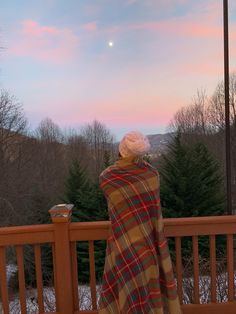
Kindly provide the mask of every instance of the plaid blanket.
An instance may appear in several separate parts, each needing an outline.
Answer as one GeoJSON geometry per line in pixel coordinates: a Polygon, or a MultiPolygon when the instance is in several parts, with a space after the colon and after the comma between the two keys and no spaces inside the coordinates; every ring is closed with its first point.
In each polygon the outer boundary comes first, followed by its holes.
{"type": "Polygon", "coordinates": [[[163,224],[160,206],[159,189],[159,179],[158,172],[147,163],[140,159],[128,158],[121,158],[116,164],[106,169],[100,176],[100,185],[108,201],[109,215],[111,223],[111,227],[107,243],[106,257],[102,285],[102,289],[99,304],[99,314],[161,314],[165,313],[176,314],[180,314],[181,310],[176,290],[176,285],[172,269],[171,259],[169,254],[168,245],[163,232],[163,224]]]}

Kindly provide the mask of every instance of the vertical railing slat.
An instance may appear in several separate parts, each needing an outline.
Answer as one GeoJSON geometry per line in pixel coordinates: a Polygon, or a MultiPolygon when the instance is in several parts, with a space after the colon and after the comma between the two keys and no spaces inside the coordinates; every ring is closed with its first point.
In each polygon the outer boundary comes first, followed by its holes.
{"type": "Polygon", "coordinates": [[[40,244],[36,244],[35,246],[34,244],[35,263],[36,276],[37,286],[37,293],[39,309],[39,313],[44,313],[44,309],[43,294],[43,289],[42,272],[41,255],[41,251],[40,244]]]}
{"type": "Polygon", "coordinates": [[[0,282],[1,294],[1,298],[4,314],[9,314],[9,306],[8,289],[7,283],[6,264],[6,254],[5,247],[0,247],[0,282]]]}
{"type": "Polygon", "coordinates": [[[56,261],[55,247],[55,243],[52,243],[52,247],[53,263],[53,274],[54,282],[55,298],[56,306],[56,310],[57,312],[59,308],[58,301],[58,297],[57,299],[58,294],[57,289],[58,289],[56,272],[56,264],[55,259],[56,261]]]}
{"type": "Polygon", "coordinates": [[[18,245],[16,247],[16,252],[18,271],[19,289],[20,302],[21,308],[21,314],[25,314],[27,313],[26,304],[26,298],[25,281],[24,262],[23,251],[23,247],[18,245]]]}
{"type": "Polygon", "coordinates": [[[216,274],[217,276],[216,267],[216,248],[215,235],[210,235],[210,268],[211,286],[211,302],[215,303],[216,301],[216,274]]]}
{"type": "Polygon", "coordinates": [[[72,278],[73,290],[73,294],[74,310],[79,310],[79,304],[78,287],[78,276],[77,259],[77,249],[76,242],[71,242],[71,254],[72,272],[72,278]]]}
{"type": "Polygon", "coordinates": [[[183,295],[182,278],[182,262],[181,245],[181,239],[180,237],[176,237],[175,240],[176,259],[176,270],[177,286],[177,290],[179,298],[181,305],[183,302],[183,295]]]}
{"type": "Polygon", "coordinates": [[[233,235],[231,234],[229,235],[227,235],[227,262],[228,280],[228,299],[229,301],[233,301],[234,299],[234,266],[233,241],[233,235]]]}
{"type": "Polygon", "coordinates": [[[94,241],[89,241],[89,255],[90,273],[90,287],[91,291],[92,305],[93,310],[95,310],[97,309],[96,294],[96,281],[95,266],[94,249],[94,241]]]}
{"type": "Polygon", "coordinates": [[[198,243],[198,236],[194,236],[192,237],[193,249],[193,261],[194,279],[194,302],[195,304],[199,304],[200,303],[199,298],[199,260],[198,243]]]}

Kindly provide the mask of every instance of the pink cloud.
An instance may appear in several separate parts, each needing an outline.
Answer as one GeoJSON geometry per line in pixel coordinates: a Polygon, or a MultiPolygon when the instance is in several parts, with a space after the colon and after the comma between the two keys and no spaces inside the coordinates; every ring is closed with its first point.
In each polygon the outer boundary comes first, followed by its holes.
{"type": "Polygon", "coordinates": [[[178,69],[179,74],[180,73],[187,74],[191,73],[192,74],[208,76],[220,76],[223,72],[223,64],[222,64],[219,62],[215,62],[215,64],[211,63],[205,63],[197,62],[199,63],[195,63],[183,64],[181,68],[178,69]]]}
{"type": "Polygon", "coordinates": [[[168,7],[172,7],[176,5],[181,5],[185,4],[190,0],[157,0],[159,1],[153,0],[145,0],[145,3],[143,0],[143,2],[139,0],[126,0],[126,5],[132,5],[138,3],[143,3],[141,4],[151,7],[149,6],[155,7],[159,9],[165,7],[170,8],[168,7]]]}
{"type": "Polygon", "coordinates": [[[120,100],[88,101],[83,103],[73,100],[68,103],[66,103],[62,100],[55,101],[55,99],[48,105],[48,115],[63,125],[72,125],[81,124],[92,121],[96,119],[103,122],[110,127],[120,127],[122,126],[137,127],[141,125],[154,126],[167,125],[170,121],[170,119],[176,111],[179,105],[183,103],[183,99],[178,97],[171,98],[167,99],[162,97],[158,97],[146,100],[137,100],[134,96],[133,99],[120,100]],[[65,108],[60,110],[56,108],[65,108]]]}
{"type": "Polygon", "coordinates": [[[126,5],[131,5],[136,3],[138,1],[136,0],[127,0],[126,5]]]}
{"type": "MultiPolygon", "coordinates": [[[[193,2],[191,12],[181,17],[168,19],[164,20],[139,23],[133,23],[114,28],[113,27],[113,32],[124,32],[128,30],[134,30],[158,32],[164,35],[189,37],[192,38],[217,38],[222,37],[223,28],[222,23],[222,5],[218,2],[210,0],[206,2],[193,2]]],[[[188,0],[162,0],[158,1],[154,0],[146,0],[145,4],[157,10],[167,9],[169,10],[176,5],[182,5],[188,3],[188,0]]],[[[136,0],[127,0],[127,4],[131,3],[139,2],[136,0]]]]}
{"type": "Polygon", "coordinates": [[[84,30],[93,31],[97,30],[97,24],[95,22],[91,22],[91,23],[84,24],[82,27],[84,30]]]}
{"type": "Polygon", "coordinates": [[[57,34],[58,32],[58,31],[55,27],[41,26],[35,21],[31,20],[26,20],[22,22],[22,32],[25,34],[37,36],[41,36],[48,33],[51,34],[57,34]]]}
{"type": "Polygon", "coordinates": [[[18,33],[17,39],[13,40],[11,47],[10,46],[9,51],[12,55],[19,56],[30,57],[37,60],[42,61],[47,61],[55,63],[61,63],[67,61],[75,56],[78,46],[78,38],[70,29],[66,28],[59,28],[51,26],[41,26],[38,22],[31,20],[23,20],[21,28],[18,33]]]}
{"type": "Polygon", "coordinates": [[[206,23],[200,23],[192,21],[172,20],[166,20],[168,21],[153,22],[149,22],[137,24],[129,25],[128,28],[132,30],[138,30],[159,31],[163,33],[163,34],[180,35],[191,37],[202,37],[200,38],[209,37],[213,37],[217,38],[222,35],[222,27],[214,25],[210,25],[206,23]]]}

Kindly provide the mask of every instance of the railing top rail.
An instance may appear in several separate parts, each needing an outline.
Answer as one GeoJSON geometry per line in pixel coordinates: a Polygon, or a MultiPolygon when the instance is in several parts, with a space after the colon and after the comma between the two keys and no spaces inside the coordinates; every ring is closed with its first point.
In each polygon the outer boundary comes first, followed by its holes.
{"type": "MultiPolygon", "coordinates": [[[[195,217],[173,218],[163,218],[165,226],[187,225],[207,225],[215,223],[219,224],[232,223],[236,223],[236,215],[226,215],[222,216],[215,216],[195,217]]],[[[99,229],[102,228],[110,227],[110,222],[108,221],[94,221],[90,222],[77,222],[71,223],[70,228],[71,230],[79,228],[80,229],[94,229],[95,227],[99,229]]]]}
{"type": "MultiPolygon", "coordinates": [[[[219,224],[232,223],[236,223],[236,215],[227,215],[223,216],[217,216],[197,217],[175,218],[164,218],[164,222],[165,226],[196,225],[207,225],[215,223],[219,224]]],[[[39,232],[51,231],[55,230],[53,224],[41,224],[39,225],[30,225],[18,226],[4,227],[0,227],[0,235],[7,234],[39,232]]],[[[108,221],[92,221],[90,222],[74,222],[70,224],[70,230],[79,229],[92,229],[96,228],[100,229],[109,228],[111,223],[108,221]]]]}
{"type": "MultiPolygon", "coordinates": [[[[164,219],[165,233],[167,237],[176,236],[184,237],[182,236],[229,234],[236,234],[236,215],[234,216],[218,216],[198,217],[176,218],[172,218],[164,219]]],[[[0,228],[0,245],[32,244],[37,243],[54,242],[54,224],[46,224],[44,225],[16,226],[14,227],[4,227],[0,228]]],[[[110,227],[110,221],[94,221],[92,222],[78,222],[69,224],[70,238],[71,241],[94,240],[106,239],[108,231],[110,227]]]]}
{"type": "Polygon", "coordinates": [[[41,224],[39,225],[28,225],[20,226],[2,227],[0,229],[0,237],[1,235],[12,234],[31,233],[43,232],[48,231],[53,231],[54,229],[54,228],[53,224],[41,224]]]}
{"type": "MultiPolygon", "coordinates": [[[[165,233],[167,237],[178,236],[182,237],[186,236],[203,235],[231,234],[236,234],[236,216],[209,216],[205,217],[197,217],[175,218],[169,218],[164,219],[165,233]]],[[[70,224],[71,241],[82,240],[86,240],[86,238],[90,240],[98,240],[101,235],[101,239],[105,239],[108,230],[110,226],[110,221],[98,221],[96,222],[79,222],[70,224]],[[90,232],[93,230],[93,233],[90,232]]]]}
{"type": "Polygon", "coordinates": [[[108,235],[108,231],[111,225],[110,221],[97,221],[95,222],[81,222],[71,223],[69,228],[70,230],[70,241],[78,241],[97,240],[106,240],[108,235]]]}
{"type": "Polygon", "coordinates": [[[176,218],[164,219],[165,233],[167,237],[177,237],[192,236],[209,235],[232,234],[236,234],[236,216],[208,216],[206,217],[196,217],[180,218],[176,218]]]}
{"type": "Polygon", "coordinates": [[[47,243],[54,242],[54,225],[52,224],[47,224],[43,225],[38,225],[22,226],[8,227],[4,227],[0,228],[0,246],[21,245],[30,244],[43,243],[47,243]]]}
{"type": "Polygon", "coordinates": [[[110,221],[93,221],[91,222],[74,222],[70,224],[70,230],[73,230],[78,229],[82,230],[87,229],[85,230],[94,229],[105,229],[110,227],[110,221]]]}
{"type": "Polygon", "coordinates": [[[215,223],[219,224],[232,223],[236,223],[236,215],[224,215],[222,216],[212,216],[198,217],[194,217],[174,218],[165,218],[164,221],[165,225],[169,225],[167,226],[174,225],[195,225],[204,224],[202,225],[215,223]]]}

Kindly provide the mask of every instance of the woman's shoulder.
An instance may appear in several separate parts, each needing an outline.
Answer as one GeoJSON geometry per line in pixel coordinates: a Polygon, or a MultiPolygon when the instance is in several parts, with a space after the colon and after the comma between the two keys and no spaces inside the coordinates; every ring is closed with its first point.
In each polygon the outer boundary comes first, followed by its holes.
{"type": "Polygon", "coordinates": [[[117,170],[115,165],[112,165],[107,168],[100,174],[99,179],[99,183],[100,187],[107,196],[111,187],[115,185],[114,184],[117,180],[117,170]]]}
{"type": "Polygon", "coordinates": [[[144,160],[143,161],[143,162],[146,168],[150,170],[150,171],[154,173],[158,176],[159,176],[159,173],[156,167],[155,167],[148,162],[144,160]]]}
{"type": "Polygon", "coordinates": [[[112,165],[108,167],[104,170],[102,172],[100,175],[100,181],[104,179],[108,178],[114,175],[116,168],[116,166],[114,165],[112,165]]]}

